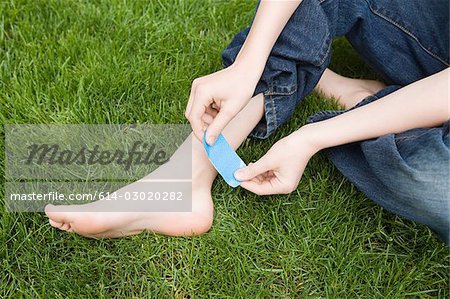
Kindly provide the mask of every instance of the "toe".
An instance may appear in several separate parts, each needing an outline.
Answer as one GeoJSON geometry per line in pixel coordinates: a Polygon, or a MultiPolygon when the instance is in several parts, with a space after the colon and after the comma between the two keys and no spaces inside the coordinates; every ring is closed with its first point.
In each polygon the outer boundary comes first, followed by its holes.
{"type": "MultiPolygon", "coordinates": [[[[71,219],[72,213],[64,211],[65,212],[61,211],[61,207],[56,206],[52,205],[47,205],[45,208],[45,212],[48,218],[54,222],[57,223],[63,224],[72,222],[73,219],[71,219]]],[[[67,209],[67,207],[64,208],[67,209]]]]}
{"type": "Polygon", "coordinates": [[[56,228],[59,228],[64,224],[59,222],[54,221],[51,219],[49,219],[49,221],[50,225],[56,228]]]}
{"type": "Polygon", "coordinates": [[[70,226],[70,224],[68,223],[64,223],[60,228],[60,229],[65,231],[69,230],[70,226]]]}

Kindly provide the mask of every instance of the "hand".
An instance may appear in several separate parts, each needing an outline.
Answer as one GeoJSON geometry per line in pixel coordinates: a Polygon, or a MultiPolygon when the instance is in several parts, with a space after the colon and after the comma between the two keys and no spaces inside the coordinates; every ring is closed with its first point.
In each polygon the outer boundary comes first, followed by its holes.
{"type": "Polygon", "coordinates": [[[249,75],[244,66],[238,66],[236,63],[227,68],[212,74],[194,80],[191,90],[189,101],[186,110],[185,115],[191,124],[194,133],[199,140],[202,140],[205,130],[207,129],[206,141],[210,145],[214,144],[217,137],[228,123],[233,119],[236,114],[246,106],[253,94],[258,79],[253,75],[249,75]]]}
{"type": "Polygon", "coordinates": [[[286,194],[290,193],[296,189],[306,166],[310,158],[320,149],[311,142],[305,125],[303,128],[274,144],[268,152],[256,162],[236,171],[235,176],[237,180],[243,181],[240,186],[258,195],[281,194],[286,194]]]}

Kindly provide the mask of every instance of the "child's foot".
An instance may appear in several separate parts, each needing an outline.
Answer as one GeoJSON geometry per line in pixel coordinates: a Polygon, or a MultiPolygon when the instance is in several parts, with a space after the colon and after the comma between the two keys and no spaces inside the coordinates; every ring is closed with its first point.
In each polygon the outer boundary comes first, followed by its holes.
{"type": "MultiPolygon", "coordinates": [[[[46,213],[52,226],[68,232],[73,232],[89,238],[115,238],[129,236],[138,234],[146,230],[162,234],[174,236],[189,236],[202,234],[208,231],[212,225],[213,215],[213,207],[210,190],[206,189],[198,189],[192,191],[192,195],[195,199],[196,205],[191,212],[100,212],[92,211],[93,207],[85,205],[82,212],[78,207],[73,212],[64,207],[64,212],[59,212],[58,206],[54,206],[50,205],[46,207],[46,213]]],[[[102,201],[93,203],[89,205],[94,205],[98,203],[105,204],[109,204],[109,202],[102,201]]],[[[98,207],[100,211],[103,208],[98,207]]]]}
{"type": "Polygon", "coordinates": [[[327,98],[334,98],[343,106],[348,109],[354,106],[366,97],[374,94],[385,87],[383,83],[374,80],[354,79],[341,76],[328,69],[326,69],[315,89],[318,92],[327,98]]]}
{"type": "MultiPolygon", "coordinates": [[[[114,204],[114,201],[99,201],[81,206],[56,206],[48,205],[45,210],[51,225],[65,231],[74,232],[87,237],[96,238],[113,238],[134,235],[146,230],[158,233],[174,236],[186,236],[205,233],[211,228],[213,217],[213,204],[211,194],[211,187],[217,173],[209,161],[201,142],[191,135],[192,141],[192,212],[103,212],[111,209],[107,205],[114,204]]],[[[262,94],[254,97],[244,109],[228,124],[223,133],[234,150],[242,143],[264,114],[264,100],[262,94]]],[[[146,179],[157,178],[156,172],[163,168],[167,171],[176,171],[181,163],[180,159],[185,159],[186,155],[180,154],[178,150],[168,162],[151,174],[137,183],[142,184],[146,179]]],[[[135,183],[118,190],[117,192],[132,191],[135,183]]],[[[133,204],[132,200],[126,204],[133,204]]],[[[184,143],[182,147],[190,144],[184,143]]]]}
{"type": "MultiPolygon", "coordinates": [[[[216,174],[203,151],[201,143],[193,137],[192,208],[191,212],[107,212],[115,209],[110,206],[115,204],[120,205],[124,204],[122,194],[139,189],[138,184],[143,185],[147,179],[157,178],[157,170],[148,176],[137,182],[124,187],[116,192],[123,201],[98,201],[90,204],[71,206],[58,206],[48,205],[45,210],[51,225],[64,231],[74,232],[87,237],[96,238],[115,238],[138,234],[145,230],[149,230],[158,233],[175,236],[184,236],[201,234],[207,232],[211,227],[213,216],[213,205],[211,195],[211,186],[216,174]]],[[[171,173],[178,171],[177,157],[173,157],[169,162],[161,166],[171,173]]],[[[178,152],[173,155],[178,157],[187,156],[178,152]]],[[[133,201],[128,201],[126,205],[137,204],[133,201]]],[[[176,190],[185,193],[192,191],[188,190],[176,190]]],[[[127,206],[128,211],[133,209],[127,206]]],[[[185,142],[184,146],[190,144],[185,142]]],[[[120,206],[116,209],[120,211],[120,206]]]]}

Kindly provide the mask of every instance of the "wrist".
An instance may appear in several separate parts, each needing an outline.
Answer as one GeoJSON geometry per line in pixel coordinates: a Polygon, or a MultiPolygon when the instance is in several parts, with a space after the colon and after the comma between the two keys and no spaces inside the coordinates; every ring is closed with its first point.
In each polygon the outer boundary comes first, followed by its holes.
{"type": "Polygon", "coordinates": [[[292,134],[296,140],[296,144],[300,146],[299,150],[306,150],[310,152],[311,156],[323,149],[327,147],[324,138],[323,132],[320,127],[315,124],[307,124],[302,127],[292,134]]]}
{"type": "Polygon", "coordinates": [[[244,75],[245,79],[249,81],[256,86],[264,70],[265,62],[260,62],[254,58],[248,58],[243,55],[239,55],[236,59],[232,66],[235,70],[244,75]]]}

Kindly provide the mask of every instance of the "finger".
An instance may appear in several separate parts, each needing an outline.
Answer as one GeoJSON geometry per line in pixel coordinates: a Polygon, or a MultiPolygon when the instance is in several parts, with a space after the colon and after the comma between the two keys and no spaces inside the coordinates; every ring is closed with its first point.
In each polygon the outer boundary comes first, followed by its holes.
{"type": "Polygon", "coordinates": [[[260,184],[261,183],[264,181],[264,177],[261,175],[255,177],[250,181],[253,181],[260,184]]]}
{"type": "Polygon", "coordinates": [[[260,183],[253,181],[248,181],[242,182],[240,186],[245,189],[258,195],[265,195],[278,194],[278,190],[276,190],[270,181],[264,180],[264,181],[260,183]]]}
{"type": "Polygon", "coordinates": [[[203,122],[209,126],[213,121],[214,119],[214,117],[207,113],[203,114],[202,118],[201,118],[203,122]]]}
{"type": "MultiPolygon", "coordinates": [[[[254,181],[258,183],[260,183],[264,182],[267,178],[267,173],[268,173],[270,172],[267,172],[263,173],[259,175],[258,175],[251,180],[254,181]]],[[[253,165],[255,163],[249,163],[249,165],[253,165]]]]}
{"type": "Polygon", "coordinates": [[[213,118],[216,117],[217,113],[218,115],[218,110],[213,108],[212,105],[208,106],[206,109],[206,113],[210,114],[213,118]]]}
{"type": "Polygon", "coordinates": [[[220,107],[217,103],[213,102],[211,106],[211,107],[217,111],[221,110],[220,109],[220,107]]]}
{"type": "Polygon", "coordinates": [[[199,116],[201,117],[192,117],[190,121],[193,132],[196,138],[201,142],[202,142],[204,134],[208,126],[208,124],[206,124],[201,118],[203,117],[199,116]]]}
{"type": "Polygon", "coordinates": [[[260,184],[263,182],[263,181],[260,176],[258,176],[254,178],[251,180],[257,183],[260,184]]]}
{"type": "Polygon", "coordinates": [[[241,181],[247,181],[257,176],[262,175],[270,170],[271,170],[272,166],[271,160],[268,154],[266,154],[256,162],[238,170],[235,173],[235,178],[241,181]]]}
{"type": "Polygon", "coordinates": [[[275,176],[274,172],[275,171],[272,170],[268,171],[265,173],[263,175],[266,180],[270,180],[274,178],[275,176]]]}
{"type": "Polygon", "coordinates": [[[201,93],[198,87],[196,91],[194,100],[189,117],[189,120],[194,133],[199,140],[202,141],[206,124],[202,121],[202,117],[205,113],[207,108],[210,104],[212,100],[210,99],[209,94],[202,91],[201,93]]]}
{"type": "MultiPolygon", "coordinates": [[[[192,103],[193,102],[192,95],[191,95],[190,95],[186,108],[185,112],[185,116],[188,120],[191,111],[192,103]]],[[[191,94],[192,94],[193,91],[191,89],[191,94]]]]}
{"type": "Polygon", "coordinates": [[[262,182],[270,180],[270,178],[268,179],[265,174],[263,174],[258,176],[255,178],[259,178],[258,179],[262,184],[262,182]]]}
{"type": "Polygon", "coordinates": [[[206,140],[209,145],[213,145],[215,142],[218,136],[223,130],[225,127],[231,120],[234,116],[229,112],[222,109],[218,113],[211,124],[208,127],[208,129],[206,135],[206,140]]]}
{"type": "Polygon", "coordinates": [[[195,91],[196,91],[196,87],[197,85],[195,79],[193,83],[192,84],[192,85],[188,102],[185,113],[185,117],[189,119],[189,117],[191,110],[194,99],[195,91]]]}

